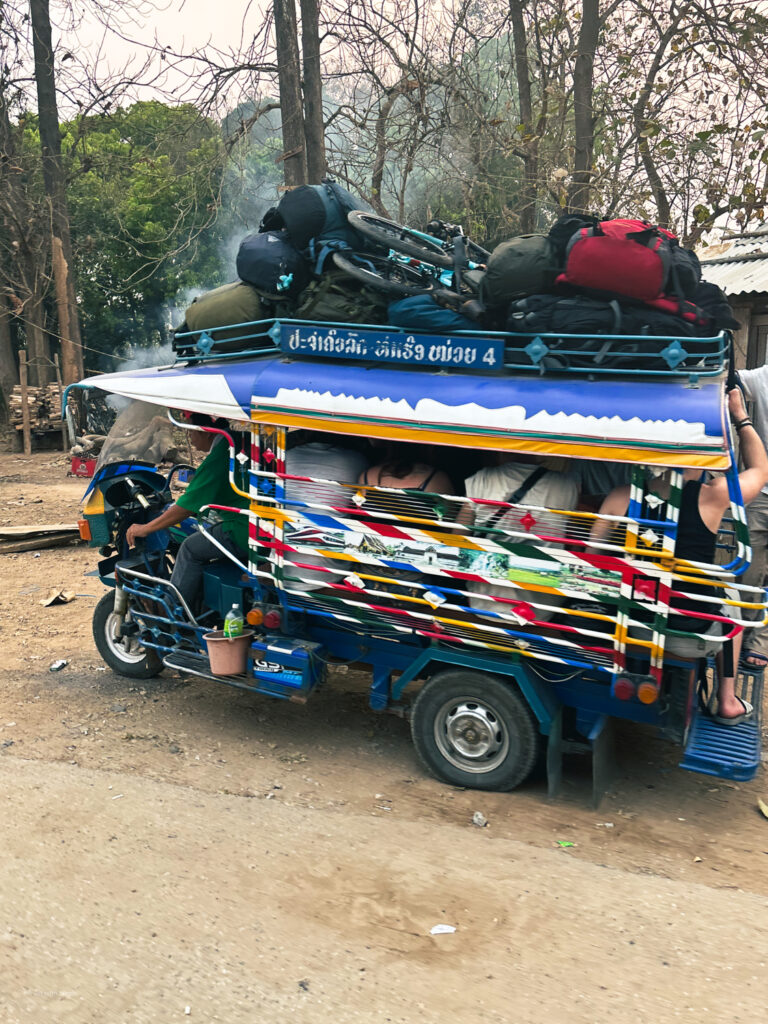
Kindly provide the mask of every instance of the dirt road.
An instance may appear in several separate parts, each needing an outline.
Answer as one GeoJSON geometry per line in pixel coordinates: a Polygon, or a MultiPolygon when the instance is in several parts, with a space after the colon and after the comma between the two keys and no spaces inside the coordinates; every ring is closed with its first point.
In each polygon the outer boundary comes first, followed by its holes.
{"type": "MultiPolygon", "coordinates": [[[[748,785],[725,784],[676,769],[675,750],[640,729],[621,733],[622,762],[615,787],[597,814],[588,807],[587,764],[571,765],[562,801],[550,805],[540,782],[503,796],[455,790],[428,779],[415,760],[405,721],[367,711],[363,675],[337,672],[304,709],[168,674],[138,685],[103,669],[90,638],[90,614],[103,589],[91,576],[96,553],[79,547],[1,556],[0,631],[4,670],[0,685],[0,758],[5,792],[0,866],[0,1020],[15,1022],[160,1022],[180,1020],[243,1022],[534,1022],[653,1021],[762,1022],[765,1017],[765,960],[768,955],[768,823],[756,810],[757,796],[766,796],[765,775],[748,785]],[[43,609],[38,602],[52,586],[65,586],[78,595],[72,603],[43,609]],[[476,809],[490,822],[485,829],[471,825],[476,809]],[[453,925],[454,933],[430,935],[437,924],[453,925]],[[60,673],[48,669],[58,657],[69,662],[60,673]]],[[[60,455],[0,456],[0,523],[75,521],[83,483],[67,479],[60,455]]]]}

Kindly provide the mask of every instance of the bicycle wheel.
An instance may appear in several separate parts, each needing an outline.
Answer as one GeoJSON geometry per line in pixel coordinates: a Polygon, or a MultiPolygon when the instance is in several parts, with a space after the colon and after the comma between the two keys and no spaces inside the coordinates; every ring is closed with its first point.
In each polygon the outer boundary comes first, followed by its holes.
{"type": "Polygon", "coordinates": [[[392,249],[433,265],[449,269],[453,268],[453,256],[445,250],[443,243],[436,239],[374,214],[361,211],[353,211],[348,214],[348,221],[353,228],[370,240],[388,249],[392,249]]]}
{"type": "Polygon", "coordinates": [[[391,258],[354,253],[337,251],[331,255],[336,267],[358,281],[390,296],[401,297],[426,293],[433,290],[439,284],[432,275],[391,258]]]}

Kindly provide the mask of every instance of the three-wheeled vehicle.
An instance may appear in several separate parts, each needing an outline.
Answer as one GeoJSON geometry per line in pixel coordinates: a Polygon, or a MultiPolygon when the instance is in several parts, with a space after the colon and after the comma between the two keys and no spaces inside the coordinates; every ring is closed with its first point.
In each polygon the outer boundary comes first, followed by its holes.
{"type": "Polygon", "coordinates": [[[451,784],[490,790],[512,790],[544,760],[552,793],[560,786],[562,752],[577,742],[592,750],[596,790],[604,786],[610,723],[617,718],[656,726],[683,746],[682,767],[733,779],[751,779],[760,761],[760,675],[739,676],[740,691],[757,709],[754,717],[735,726],[722,726],[707,714],[701,694],[711,669],[664,653],[668,638],[701,634],[670,628],[670,615],[722,621],[724,642],[743,630],[742,609],[765,609],[764,594],[738,582],[751,555],[725,405],[728,339],[632,339],[632,363],[601,357],[627,351],[628,338],[599,338],[600,357],[575,372],[547,355],[583,349],[584,338],[465,333],[439,337],[387,328],[283,320],[231,326],[219,344],[214,331],[191,332],[177,340],[178,359],[173,365],[93,377],[80,384],[143,403],[148,422],[166,409],[206,413],[229,420],[230,486],[248,497],[249,553],[241,562],[226,552],[204,572],[203,611],[195,614],[168,579],[181,535],[154,534],[143,548],[128,549],[124,537],[130,523],[149,521],[171,501],[170,480],[130,445],[130,436],[149,439],[156,432],[137,424],[109,439],[86,497],[81,531],[102,554],[98,575],[110,589],[96,609],[93,628],[98,649],[111,668],[129,677],[151,677],[165,667],[273,697],[303,702],[323,683],[328,666],[341,659],[371,669],[370,708],[406,713],[418,755],[433,774],[451,784]],[[485,498],[446,494],[291,474],[286,452],[297,429],[342,447],[400,443],[418,446],[459,476],[501,458],[548,456],[606,481],[583,489],[594,495],[631,478],[630,508],[595,539],[596,505],[560,508],[485,498]],[[728,476],[732,510],[721,528],[716,565],[691,562],[675,557],[682,470],[728,476]],[[218,626],[233,603],[241,604],[253,634],[245,673],[222,678],[212,672],[203,635],[218,626]],[[692,617],[688,584],[694,581],[699,614],[692,617]]]}

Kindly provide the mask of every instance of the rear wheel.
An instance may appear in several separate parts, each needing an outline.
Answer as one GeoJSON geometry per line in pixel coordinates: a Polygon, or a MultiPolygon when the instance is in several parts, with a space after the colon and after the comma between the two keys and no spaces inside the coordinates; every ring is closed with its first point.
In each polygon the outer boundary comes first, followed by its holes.
{"type": "Polygon", "coordinates": [[[536,720],[527,703],[514,685],[483,673],[460,670],[449,670],[438,674],[426,682],[417,696],[412,709],[411,732],[418,755],[429,771],[439,779],[452,785],[492,791],[508,791],[519,785],[531,772],[535,765],[541,741],[536,720]]]}
{"type": "Polygon", "coordinates": [[[392,249],[433,265],[449,269],[453,268],[453,256],[447,252],[441,241],[374,214],[361,211],[353,211],[347,215],[350,225],[371,241],[387,249],[392,249]]]}
{"type": "Polygon", "coordinates": [[[144,679],[156,676],[163,668],[162,662],[155,652],[142,647],[134,637],[122,637],[120,631],[124,621],[130,622],[130,612],[123,618],[114,612],[115,590],[110,590],[101,599],[95,608],[92,623],[94,640],[99,653],[107,665],[117,673],[130,678],[144,679]]]}

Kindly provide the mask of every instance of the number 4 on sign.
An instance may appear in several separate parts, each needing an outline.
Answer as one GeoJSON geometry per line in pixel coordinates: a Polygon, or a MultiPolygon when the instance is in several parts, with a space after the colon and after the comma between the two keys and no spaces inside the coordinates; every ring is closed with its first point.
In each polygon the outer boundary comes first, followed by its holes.
{"type": "Polygon", "coordinates": [[[491,347],[485,354],[482,361],[491,366],[495,364],[496,358],[494,350],[491,347]]]}

